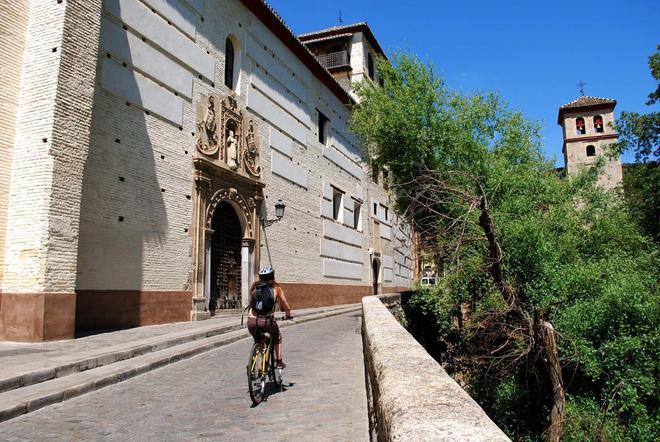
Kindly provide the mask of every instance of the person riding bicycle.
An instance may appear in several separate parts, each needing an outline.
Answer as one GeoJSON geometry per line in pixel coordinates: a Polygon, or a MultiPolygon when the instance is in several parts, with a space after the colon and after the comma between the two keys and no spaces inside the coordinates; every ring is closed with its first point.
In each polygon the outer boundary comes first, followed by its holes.
{"type": "Polygon", "coordinates": [[[249,308],[247,326],[249,332],[256,340],[260,333],[267,332],[271,335],[273,339],[276,358],[276,363],[279,368],[283,368],[287,366],[283,361],[282,338],[276,321],[274,317],[275,306],[278,302],[284,310],[287,320],[292,318],[290,311],[290,307],[287,301],[283,290],[275,281],[275,273],[273,269],[269,267],[264,267],[259,272],[259,281],[255,281],[250,288],[248,304],[249,308]]]}

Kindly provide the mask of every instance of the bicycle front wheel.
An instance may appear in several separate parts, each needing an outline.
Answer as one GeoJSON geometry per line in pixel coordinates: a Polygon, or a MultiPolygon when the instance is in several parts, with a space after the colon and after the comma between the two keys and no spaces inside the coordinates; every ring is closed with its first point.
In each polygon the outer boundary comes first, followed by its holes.
{"type": "Polygon", "coordinates": [[[254,405],[257,405],[262,402],[265,393],[266,379],[266,373],[264,373],[262,369],[265,356],[265,352],[263,344],[255,342],[250,353],[247,368],[247,372],[249,391],[251,399],[254,405]]]}

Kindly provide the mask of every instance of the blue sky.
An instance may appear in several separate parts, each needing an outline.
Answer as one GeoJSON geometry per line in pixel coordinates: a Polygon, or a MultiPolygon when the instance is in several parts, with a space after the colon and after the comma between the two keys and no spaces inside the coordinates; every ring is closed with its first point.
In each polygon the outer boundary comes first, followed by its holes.
{"type": "MultiPolygon", "coordinates": [[[[660,42],[660,0],[592,1],[564,1],[480,0],[471,2],[416,0],[268,0],[296,33],[303,33],[339,24],[339,12],[341,8],[344,24],[367,21],[387,54],[402,49],[432,63],[444,77],[450,88],[466,92],[496,91],[515,109],[521,110],[527,117],[541,123],[546,155],[561,162],[561,130],[556,121],[559,106],[579,97],[577,83],[581,80],[587,83],[584,94],[617,99],[616,117],[621,110],[647,112],[651,109],[643,104],[648,93],[656,88],[647,65],[648,57],[660,42]]],[[[633,161],[632,155],[626,154],[623,162],[633,161]]]]}

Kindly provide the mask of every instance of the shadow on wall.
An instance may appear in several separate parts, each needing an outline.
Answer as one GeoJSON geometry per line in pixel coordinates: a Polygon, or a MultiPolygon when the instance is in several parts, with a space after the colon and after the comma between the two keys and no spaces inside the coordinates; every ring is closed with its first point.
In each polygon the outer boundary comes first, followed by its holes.
{"type": "MultiPolygon", "coordinates": [[[[104,63],[122,62],[106,57],[106,51],[99,48],[89,153],[84,169],[78,256],[76,320],[76,332],[132,327],[144,324],[147,315],[153,324],[158,305],[152,305],[157,299],[166,305],[167,300],[161,300],[156,292],[141,292],[144,280],[143,268],[146,264],[145,244],[163,242],[168,228],[167,213],[156,171],[154,146],[147,129],[145,111],[140,108],[140,103],[131,103],[104,90],[101,86],[104,63]]],[[[123,90],[131,91],[140,96],[137,83],[121,84],[123,90]]],[[[103,81],[121,81],[107,78],[103,81]]]]}

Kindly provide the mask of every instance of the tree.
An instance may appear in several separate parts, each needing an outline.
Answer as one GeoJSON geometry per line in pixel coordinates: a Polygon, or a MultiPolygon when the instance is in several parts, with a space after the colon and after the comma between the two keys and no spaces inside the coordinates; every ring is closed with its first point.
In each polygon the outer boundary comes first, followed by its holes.
{"type": "MultiPolygon", "coordinates": [[[[649,160],[658,160],[660,156],[660,112],[653,112],[644,115],[634,112],[622,112],[616,127],[619,133],[619,138],[618,149],[619,153],[626,151],[633,151],[637,161],[645,162],[649,160]]],[[[652,75],[658,84],[657,89],[648,95],[649,100],[645,103],[650,106],[657,104],[660,100],[660,46],[658,46],[656,52],[649,57],[649,65],[652,75]]]]}
{"type": "MultiPolygon", "coordinates": [[[[658,259],[613,195],[600,192],[595,186],[597,170],[588,170],[576,178],[561,178],[543,158],[538,128],[519,113],[510,111],[495,94],[463,95],[451,92],[432,69],[401,53],[393,57],[393,64],[378,62],[384,87],[364,86],[358,89],[361,100],[354,110],[352,128],[371,147],[376,167],[388,166],[398,209],[406,216],[427,249],[451,262],[451,272],[437,292],[419,292],[411,301],[436,323],[436,342],[443,343],[443,364],[462,380],[488,412],[510,435],[539,437],[543,432],[548,440],[559,440],[567,423],[572,435],[578,434],[574,416],[583,410],[573,398],[565,399],[570,380],[580,375],[606,390],[614,378],[645,406],[624,417],[629,427],[639,421],[642,435],[658,429],[648,422],[649,392],[638,384],[654,371],[640,362],[639,378],[608,372],[616,364],[601,364],[593,358],[606,343],[613,351],[633,337],[638,355],[658,355],[657,341],[647,341],[659,319],[655,286],[640,269],[658,269],[658,259]],[[624,293],[620,296],[630,300],[629,314],[645,320],[633,334],[623,326],[605,301],[626,278],[635,282],[636,293],[624,293]],[[592,328],[573,325],[568,318],[595,305],[600,307],[589,324],[611,332],[591,338],[592,328]],[[592,363],[587,374],[577,360],[592,363]]],[[[601,405],[601,392],[594,388],[579,397],[601,405]]],[[[619,419],[618,408],[611,406],[602,414],[612,421],[619,419]]],[[[617,406],[623,404],[618,387],[611,402],[617,406]]],[[[616,425],[603,426],[601,434],[611,434],[616,425]]]]}
{"type": "MultiPolygon", "coordinates": [[[[623,111],[616,127],[620,135],[619,143],[615,146],[619,154],[625,151],[633,151],[638,163],[624,166],[623,184],[626,203],[633,217],[644,232],[652,237],[656,242],[660,242],[660,227],[658,221],[658,215],[660,208],[660,173],[657,166],[660,154],[660,112],[652,112],[645,115],[623,111]]],[[[649,66],[653,77],[659,83],[655,90],[648,95],[647,105],[657,105],[660,100],[660,52],[657,51],[649,57],[649,66]]]]}

